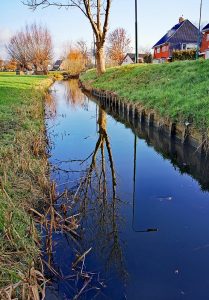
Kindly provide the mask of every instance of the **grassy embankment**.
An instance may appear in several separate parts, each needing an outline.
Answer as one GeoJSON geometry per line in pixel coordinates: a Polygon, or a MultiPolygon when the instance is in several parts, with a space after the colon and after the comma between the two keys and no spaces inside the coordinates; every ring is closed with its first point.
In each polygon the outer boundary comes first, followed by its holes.
{"type": "Polygon", "coordinates": [[[43,201],[48,184],[47,172],[48,168],[45,152],[44,116],[43,97],[52,80],[43,76],[17,76],[7,73],[0,73],[0,288],[23,280],[27,281],[27,274],[34,261],[38,258],[39,250],[35,241],[36,237],[36,231],[28,212],[31,207],[36,207],[39,201],[43,201]]]}
{"type": "Polygon", "coordinates": [[[90,71],[80,77],[82,81],[92,87],[116,92],[120,96],[132,101],[143,104],[145,107],[153,109],[162,117],[168,117],[176,122],[184,122],[188,120],[193,122],[194,127],[200,130],[209,130],[209,60],[201,60],[197,61],[175,62],[170,64],[148,65],[132,65],[113,68],[108,69],[106,73],[99,78],[94,71],[90,71]]]}

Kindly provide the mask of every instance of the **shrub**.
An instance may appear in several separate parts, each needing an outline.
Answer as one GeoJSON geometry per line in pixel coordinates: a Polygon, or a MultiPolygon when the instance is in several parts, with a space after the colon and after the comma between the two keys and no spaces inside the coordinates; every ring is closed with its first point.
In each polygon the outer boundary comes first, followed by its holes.
{"type": "Polygon", "coordinates": [[[153,57],[151,53],[150,52],[146,52],[144,56],[144,62],[147,63],[152,63],[153,59],[153,57]]]}
{"type": "Polygon", "coordinates": [[[195,60],[196,56],[196,50],[194,49],[190,49],[192,50],[177,50],[173,51],[173,61],[177,61],[190,60],[195,60]]]}

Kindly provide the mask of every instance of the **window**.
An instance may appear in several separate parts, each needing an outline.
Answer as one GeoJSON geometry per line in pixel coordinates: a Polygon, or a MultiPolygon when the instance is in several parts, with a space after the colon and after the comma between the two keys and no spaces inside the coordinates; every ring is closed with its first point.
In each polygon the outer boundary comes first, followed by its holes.
{"type": "Polygon", "coordinates": [[[209,33],[207,33],[206,40],[209,41],[209,33]]]}
{"type": "Polygon", "coordinates": [[[160,47],[157,48],[157,53],[160,53],[160,47]]]}
{"type": "Polygon", "coordinates": [[[162,48],[162,52],[166,52],[167,50],[167,46],[163,46],[162,48]]]}
{"type": "Polygon", "coordinates": [[[182,50],[186,50],[187,49],[187,45],[186,44],[182,44],[182,50]]]}

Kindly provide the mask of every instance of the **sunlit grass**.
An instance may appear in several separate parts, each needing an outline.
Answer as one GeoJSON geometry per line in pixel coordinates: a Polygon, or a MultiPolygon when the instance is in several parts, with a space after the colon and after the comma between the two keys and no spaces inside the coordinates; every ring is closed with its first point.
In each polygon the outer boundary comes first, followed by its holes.
{"type": "Polygon", "coordinates": [[[48,184],[47,171],[47,160],[44,156],[45,148],[44,119],[43,99],[46,88],[50,85],[51,80],[44,76],[18,76],[11,74],[0,73],[0,257],[0,287],[16,282],[25,276],[31,266],[33,260],[37,258],[39,250],[34,240],[31,224],[31,219],[28,213],[30,207],[37,206],[38,202],[43,200],[44,196],[44,190],[48,184]]]}
{"type": "Polygon", "coordinates": [[[108,69],[106,73],[99,78],[94,71],[89,71],[80,78],[94,87],[107,90],[114,91],[120,96],[132,101],[142,103],[145,107],[155,109],[160,115],[172,118],[175,121],[193,120],[194,125],[200,129],[209,127],[209,112],[208,108],[209,104],[209,60],[201,60],[197,61],[176,62],[169,64],[135,65],[131,65],[113,68],[108,69]]]}

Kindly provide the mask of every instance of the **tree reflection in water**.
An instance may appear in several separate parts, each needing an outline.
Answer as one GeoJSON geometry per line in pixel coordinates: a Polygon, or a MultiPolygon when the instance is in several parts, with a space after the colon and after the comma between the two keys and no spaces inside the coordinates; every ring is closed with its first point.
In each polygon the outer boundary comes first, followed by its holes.
{"type": "Polygon", "coordinates": [[[87,109],[88,106],[86,102],[87,99],[85,95],[84,95],[79,87],[79,85],[78,80],[74,79],[67,81],[64,82],[65,86],[65,98],[71,106],[75,111],[78,106],[84,107],[84,109],[87,109]]]}
{"type": "Polygon", "coordinates": [[[46,113],[46,118],[48,118],[52,120],[54,120],[56,118],[57,114],[56,102],[55,97],[53,97],[51,93],[47,93],[45,97],[45,101],[46,113]]]}
{"type": "Polygon", "coordinates": [[[106,268],[109,269],[115,268],[124,279],[126,274],[120,238],[119,237],[118,227],[120,220],[118,209],[120,201],[117,197],[116,188],[117,184],[116,179],[116,175],[113,157],[110,140],[107,133],[107,116],[105,111],[99,106],[98,119],[98,138],[94,149],[90,156],[80,164],[84,165],[84,163],[87,167],[82,177],[80,184],[76,193],[76,203],[81,214],[83,216],[82,221],[83,228],[85,227],[86,231],[83,235],[84,246],[87,247],[94,245],[94,251],[102,257],[105,261],[106,268]]]}
{"type": "MultiPolygon", "coordinates": [[[[61,131],[71,126],[73,127],[73,133],[66,143],[60,143],[60,139],[55,140],[61,153],[60,157],[53,162],[53,176],[57,181],[60,195],[65,187],[68,189],[66,198],[60,199],[58,205],[65,203],[67,209],[60,210],[63,216],[70,214],[73,207],[74,213],[79,212],[81,217],[80,228],[81,238],[75,243],[78,247],[74,246],[70,238],[70,234],[61,234],[59,238],[57,232],[53,237],[53,255],[55,266],[66,271],[69,267],[70,255],[75,248],[81,255],[92,247],[92,251],[87,257],[86,261],[87,269],[93,271],[102,271],[100,276],[104,278],[103,263],[109,269],[108,278],[113,278],[112,286],[120,291],[118,280],[113,272],[117,270],[126,280],[124,257],[126,255],[131,280],[134,276],[138,281],[144,271],[137,264],[133,266],[132,254],[138,249],[136,259],[141,263],[144,258],[151,273],[153,267],[152,260],[146,262],[146,247],[136,240],[136,246],[132,244],[131,237],[137,237],[136,233],[154,232],[158,233],[158,228],[141,228],[146,217],[143,213],[148,211],[141,198],[146,195],[137,188],[140,172],[144,169],[138,168],[139,162],[137,155],[141,153],[141,147],[137,147],[138,138],[144,141],[157,152],[161,154],[165,160],[169,160],[181,173],[191,174],[204,188],[208,190],[208,178],[207,174],[209,164],[204,160],[193,150],[188,151],[186,146],[169,139],[153,128],[140,123],[134,124],[129,121],[124,120],[124,116],[117,116],[107,109],[108,113],[112,114],[116,120],[123,123],[129,128],[131,128],[134,135],[133,203],[132,231],[128,226],[121,235],[121,214],[125,211],[120,208],[121,201],[117,198],[118,188],[114,157],[111,148],[112,144],[107,131],[107,114],[97,106],[97,127],[98,135],[94,141],[94,135],[89,142],[82,143],[80,139],[86,139],[80,130],[85,131],[85,136],[92,131],[92,118],[91,109],[96,106],[89,105],[90,114],[85,112],[81,109],[72,119],[70,123],[66,122],[65,126],[60,126],[61,131]],[[121,239],[122,234],[130,244],[124,249],[121,239]],[[77,154],[85,156],[75,158],[79,160],[67,160],[75,157],[67,156],[77,154]],[[87,127],[84,122],[89,122],[89,116],[91,120],[87,127]],[[85,144],[85,149],[77,149],[85,144]],[[90,156],[81,161],[88,153],[90,156]],[[81,121],[83,115],[82,126],[78,126],[81,121]],[[59,256],[55,253],[57,248],[59,256]],[[73,143],[77,137],[79,140],[73,143]],[[63,243],[64,238],[68,241],[63,243]],[[139,215],[143,216],[142,221],[139,215]]],[[[75,81],[75,92],[71,91],[70,82],[64,82],[65,87],[70,89],[68,98],[63,104],[63,97],[58,98],[58,108],[63,114],[67,109],[66,103],[82,108],[85,103],[88,110],[88,98],[77,98],[78,86],[75,81]]],[[[157,246],[161,247],[161,240],[164,246],[165,229],[154,242],[157,246]]],[[[166,214],[166,219],[159,222],[159,226],[166,226],[166,234],[171,234],[166,222],[167,218],[166,214]]],[[[164,188],[159,190],[158,181],[153,183],[156,191],[164,192],[164,188]]],[[[174,251],[172,242],[165,250],[174,251]]],[[[130,208],[126,219],[130,222],[130,208]]],[[[71,108],[66,116],[71,117],[71,108]]],[[[148,164],[148,173],[153,167],[148,164]]],[[[150,179],[157,179],[155,173],[150,179]]],[[[65,284],[62,278],[58,282],[65,284]]],[[[186,191],[191,191],[185,184],[186,191]]],[[[155,271],[161,272],[160,266],[155,271]]],[[[169,211],[165,210],[165,213],[170,212],[170,203],[169,211]]],[[[176,177],[177,171],[172,175],[176,177]]],[[[191,227],[192,225],[192,213],[191,215],[191,227]]],[[[174,224],[169,221],[168,225],[174,224]]],[[[187,228],[184,233],[188,234],[187,228]]],[[[184,234],[180,232],[183,239],[184,234]]],[[[107,287],[109,282],[105,281],[107,287]]],[[[149,156],[145,156],[146,161],[149,156]]],[[[167,175],[167,165],[165,170],[167,175]]],[[[150,216],[146,219],[150,221],[150,216]]],[[[151,244],[153,239],[149,239],[151,244]]]]}

